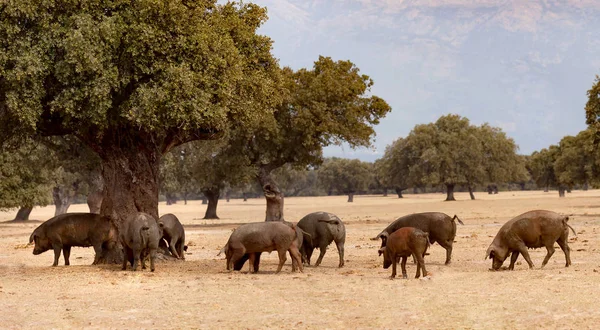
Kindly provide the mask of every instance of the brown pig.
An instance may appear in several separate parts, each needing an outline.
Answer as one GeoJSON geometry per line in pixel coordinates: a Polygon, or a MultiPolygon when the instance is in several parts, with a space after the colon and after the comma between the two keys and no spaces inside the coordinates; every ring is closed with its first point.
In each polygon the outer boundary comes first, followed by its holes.
{"type": "Polygon", "coordinates": [[[567,224],[569,217],[561,215],[551,211],[541,210],[537,210],[524,213],[507,222],[502,226],[489,247],[486,253],[486,258],[493,259],[492,270],[498,270],[511,252],[511,261],[508,269],[513,271],[515,262],[521,253],[528,264],[530,269],[534,267],[528,252],[528,248],[535,248],[546,247],[547,253],[542,263],[542,268],[546,265],[549,259],[555,253],[554,243],[556,242],[564,252],[566,260],[565,268],[571,264],[570,253],[570,249],[568,245],[568,231],[569,227],[575,235],[575,232],[572,227],[567,224]]]}
{"type": "Polygon", "coordinates": [[[407,279],[406,265],[407,257],[410,256],[417,260],[417,269],[415,278],[419,278],[421,267],[423,270],[423,276],[427,276],[424,260],[424,256],[430,244],[428,238],[428,233],[424,232],[419,229],[411,227],[403,227],[390,234],[387,239],[387,244],[378,251],[380,256],[383,254],[384,258],[383,268],[386,269],[392,264],[392,274],[390,279],[394,279],[396,275],[396,265],[400,257],[402,257],[402,261],[401,265],[403,278],[407,279]]]}
{"type": "Polygon", "coordinates": [[[269,252],[277,250],[279,258],[279,263],[276,273],[280,272],[286,260],[286,252],[289,251],[292,258],[293,272],[297,266],[302,273],[303,268],[300,253],[298,247],[298,242],[296,229],[294,225],[289,225],[282,222],[260,222],[256,223],[250,223],[239,226],[231,235],[226,245],[222,250],[226,256],[228,270],[232,270],[237,263],[246,255],[248,255],[250,266],[250,272],[258,272],[258,259],[261,252],[269,252]]]}
{"type": "Polygon", "coordinates": [[[46,221],[36,228],[31,235],[29,242],[35,244],[33,254],[38,255],[52,248],[54,252],[54,261],[53,266],[57,266],[61,250],[63,251],[65,265],[70,265],[69,257],[72,246],[77,246],[86,247],[93,246],[95,253],[94,265],[100,262],[103,251],[113,249],[117,241],[117,229],[112,223],[110,218],[95,214],[89,213],[67,213],[52,218],[46,221]]]}

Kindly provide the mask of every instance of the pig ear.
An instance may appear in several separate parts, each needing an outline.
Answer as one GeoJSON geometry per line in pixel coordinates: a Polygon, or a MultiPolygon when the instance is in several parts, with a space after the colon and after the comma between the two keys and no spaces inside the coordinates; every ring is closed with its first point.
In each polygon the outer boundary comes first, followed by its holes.
{"type": "Polygon", "coordinates": [[[36,234],[32,234],[30,237],[29,242],[29,244],[33,243],[37,238],[37,235],[36,234]]]}
{"type": "Polygon", "coordinates": [[[385,247],[381,248],[378,250],[379,257],[380,256],[384,253],[385,249],[385,247]]]}
{"type": "Polygon", "coordinates": [[[494,248],[493,246],[490,246],[486,252],[486,255],[484,259],[488,259],[489,256],[490,260],[491,258],[492,260],[495,253],[494,248]]]}

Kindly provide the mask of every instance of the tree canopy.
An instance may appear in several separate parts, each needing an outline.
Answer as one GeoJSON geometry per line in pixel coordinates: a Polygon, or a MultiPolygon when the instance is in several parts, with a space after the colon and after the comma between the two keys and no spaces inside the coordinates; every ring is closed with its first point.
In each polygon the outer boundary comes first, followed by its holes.
{"type": "Polygon", "coordinates": [[[273,115],[258,126],[246,126],[237,131],[232,144],[237,145],[241,152],[245,153],[257,169],[257,180],[264,189],[267,200],[267,220],[283,220],[283,195],[271,175],[272,171],[286,164],[292,164],[299,167],[322,162],[322,147],[347,142],[351,147],[370,146],[374,132],[373,126],[392,109],[382,98],[369,94],[374,81],[368,76],[360,73],[359,69],[350,61],[335,61],[328,57],[321,56],[314,64],[313,69],[302,69],[295,71],[289,68],[281,69],[283,101],[274,108],[273,115]]]}
{"type": "Polygon", "coordinates": [[[357,159],[346,159],[334,157],[325,161],[318,171],[319,180],[325,189],[333,189],[340,193],[348,195],[348,202],[353,202],[354,194],[367,189],[368,185],[371,180],[372,170],[372,164],[364,162],[357,159]]]}
{"type": "Polygon", "coordinates": [[[417,125],[406,138],[400,138],[387,148],[381,166],[388,171],[387,176],[396,185],[406,187],[410,186],[443,185],[447,186],[447,200],[454,200],[453,192],[456,185],[468,186],[473,199],[472,187],[478,184],[501,181],[506,182],[513,180],[517,181],[525,175],[524,164],[516,153],[517,147],[513,140],[509,138],[498,128],[491,127],[487,124],[479,126],[471,125],[468,119],[457,115],[448,115],[440,117],[435,123],[417,125]]]}
{"type": "Polygon", "coordinates": [[[266,19],[266,9],[247,3],[217,4],[216,0],[181,1],[177,0],[104,1],[98,0],[79,2],[60,0],[36,1],[16,0],[2,3],[0,19],[0,142],[18,142],[22,136],[74,135],[94,150],[102,159],[105,186],[102,213],[113,216],[119,223],[131,213],[143,211],[158,217],[158,166],[161,156],[177,145],[193,140],[213,138],[227,129],[231,122],[242,125],[262,120],[281,99],[277,91],[279,71],[278,64],[271,54],[271,40],[255,32],[266,19]]]}

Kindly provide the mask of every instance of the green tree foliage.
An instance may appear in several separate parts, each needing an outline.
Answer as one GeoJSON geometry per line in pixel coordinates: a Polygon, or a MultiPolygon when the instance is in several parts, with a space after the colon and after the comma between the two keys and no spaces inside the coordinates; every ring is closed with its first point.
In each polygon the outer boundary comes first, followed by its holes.
{"type": "Polygon", "coordinates": [[[348,202],[353,202],[354,194],[358,192],[366,190],[371,179],[372,171],[372,164],[361,161],[357,159],[344,159],[335,157],[325,161],[318,171],[319,181],[326,189],[333,189],[340,193],[348,195],[348,202]]]}
{"type": "Polygon", "coordinates": [[[407,153],[406,144],[407,140],[403,138],[399,138],[392,143],[393,144],[387,146],[383,157],[377,160],[374,165],[374,172],[375,176],[382,186],[386,188],[393,188],[397,193],[399,198],[403,198],[402,191],[410,187],[409,176],[410,171],[409,154],[407,153]]]}
{"type": "Polygon", "coordinates": [[[257,180],[263,188],[267,203],[266,220],[283,220],[283,196],[271,173],[287,163],[299,167],[320,163],[322,159],[322,149],[326,146],[346,142],[352,147],[369,146],[374,132],[373,126],[379,123],[379,119],[386,115],[391,109],[387,103],[379,97],[370,95],[370,89],[373,84],[372,79],[365,75],[350,61],[335,61],[328,57],[319,57],[312,69],[302,69],[295,71],[285,67],[282,71],[283,91],[284,99],[274,110],[273,116],[254,127],[245,127],[236,134],[235,143],[248,157],[257,169],[257,180]]]}
{"type": "Polygon", "coordinates": [[[597,144],[600,140],[600,80],[600,76],[596,75],[596,78],[590,90],[587,91],[588,99],[585,107],[586,117],[586,122],[589,126],[592,131],[594,135],[594,143],[597,144]]]}
{"type": "Polygon", "coordinates": [[[20,141],[22,136],[74,135],[101,157],[105,185],[102,213],[111,216],[119,223],[135,212],[143,211],[158,217],[158,191],[159,165],[162,155],[176,146],[189,141],[215,138],[233,122],[239,127],[263,120],[273,106],[282,100],[276,92],[279,72],[277,61],[271,56],[271,40],[255,32],[267,18],[265,9],[249,3],[229,3],[221,5],[215,0],[180,1],[176,0],[103,1],[99,0],[84,1],[51,0],[43,1],[16,0],[5,2],[0,6],[0,143],[20,141]]]}
{"type": "Polygon", "coordinates": [[[287,164],[273,171],[273,178],[280,186],[285,196],[315,196],[320,194],[318,187],[318,176],[317,171],[311,168],[294,168],[291,164],[287,164]]]}
{"type": "Polygon", "coordinates": [[[42,145],[33,143],[32,141],[26,141],[16,150],[7,150],[0,153],[0,210],[5,210],[15,208],[25,208],[30,209],[37,205],[44,206],[50,203],[50,190],[52,186],[52,169],[47,166],[47,149],[42,145]]]}
{"type": "Polygon", "coordinates": [[[544,191],[548,191],[550,187],[556,187],[558,183],[554,169],[555,161],[559,154],[559,150],[558,146],[553,145],[548,148],[533,152],[529,159],[527,166],[532,178],[538,187],[543,187],[544,191]]]}
{"type": "Polygon", "coordinates": [[[65,213],[78,196],[84,196],[94,189],[96,179],[100,173],[100,159],[94,152],[75,138],[70,136],[61,136],[57,137],[43,139],[43,142],[47,149],[47,153],[45,156],[46,166],[52,169],[51,179],[53,183],[52,191],[52,195],[55,206],[55,216],[61,214],[65,213]]]}
{"type": "Polygon", "coordinates": [[[457,115],[447,115],[441,117],[434,123],[418,125],[412,130],[406,138],[399,139],[386,149],[386,154],[383,158],[387,168],[389,178],[395,181],[394,185],[406,187],[412,186],[445,185],[447,189],[447,200],[455,200],[453,193],[456,185],[468,186],[472,200],[474,196],[472,190],[475,185],[493,182],[515,182],[523,178],[525,174],[524,165],[516,153],[517,147],[513,140],[509,138],[499,129],[488,125],[476,126],[470,124],[468,119],[457,115]]]}
{"type": "MultiPolygon", "coordinates": [[[[576,185],[581,185],[586,187],[594,181],[595,173],[598,173],[598,157],[593,144],[594,136],[594,132],[590,129],[581,131],[577,136],[566,136],[560,142],[558,147],[559,151],[554,163],[554,170],[559,188],[559,194],[561,191],[561,186],[572,188],[576,185]]],[[[560,196],[563,197],[563,192],[560,196]]]]}
{"type": "Polygon", "coordinates": [[[208,204],[204,219],[218,219],[217,212],[217,205],[220,196],[226,186],[238,186],[250,181],[255,175],[255,169],[250,163],[244,154],[239,153],[227,143],[230,141],[226,138],[219,141],[198,141],[187,147],[195,153],[193,168],[193,175],[199,188],[208,200],[208,204]]]}

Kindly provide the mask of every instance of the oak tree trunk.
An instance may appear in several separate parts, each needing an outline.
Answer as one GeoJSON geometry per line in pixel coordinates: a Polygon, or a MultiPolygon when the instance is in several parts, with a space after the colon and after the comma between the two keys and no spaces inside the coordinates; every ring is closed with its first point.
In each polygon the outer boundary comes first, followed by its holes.
{"type": "Polygon", "coordinates": [[[68,210],[73,201],[74,197],[77,193],[79,183],[74,183],[72,187],[73,191],[64,187],[57,186],[53,188],[52,193],[54,203],[55,207],[55,212],[54,216],[55,216],[67,213],[68,210]]]}
{"type": "Polygon", "coordinates": [[[403,196],[402,191],[406,189],[403,188],[397,187],[395,189],[396,194],[397,192],[398,198],[403,198],[403,196]]]}
{"type": "Polygon", "coordinates": [[[388,190],[387,188],[383,188],[383,197],[387,197],[388,195],[388,190]]]}
{"type": "Polygon", "coordinates": [[[544,192],[549,192],[549,187],[547,186],[544,187],[544,192]]]}
{"type": "Polygon", "coordinates": [[[589,183],[586,181],[583,186],[583,191],[588,191],[589,187],[589,183]]]}
{"type": "Polygon", "coordinates": [[[101,191],[94,191],[87,195],[87,204],[90,210],[90,213],[99,214],[100,214],[103,197],[103,192],[101,191]]]}
{"type": "Polygon", "coordinates": [[[165,195],[166,203],[167,205],[171,205],[176,204],[177,200],[176,195],[175,195],[171,193],[167,192],[165,195]]]}
{"type": "Polygon", "coordinates": [[[257,179],[263,189],[263,193],[266,199],[267,204],[266,211],[266,216],[265,221],[284,221],[283,209],[284,201],[284,197],[283,193],[273,179],[271,175],[271,169],[263,166],[259,170],[257,179]]]}
{"type": "Polygon", "coordinates": [[[472,186],[469,185],[468,188],[471,200],[475,200],[475,196],[474,195],[472,186]]]}
{"type": "Polygon", "coordinates": [[[247,193],[245,192],[242,193],[243,199],[244,200],[242,201],[247,202],[247,193]]]}
{"type": "MultiPolygon", "coordinates": [[[[125,135],[114,140],[104,144],[100,154],[102,165],[102,174],[104,182],[103,198],[100,214],[110,217],[121,233],[126,221],[139,212],[144,212],[158,220],[159,165],[161,158],[161,153],[156,149],[148,149],[146,145],[139,146],[138,141],[130,141],[128,146],[124,146],[122,141],[126,139],[125,135]]],[[[119,263],[122,259],[120,243],[116,248],[105,253],[102,257],[109,263],[119,263]]]]}
{"type": "Polygon", "coordinates": [[[347,202],[353,202],[354,196],[354,192],[350,192],[349,194],[348,192],[348,198],[347,202]]]}
{"type": "Polygon", "coordinates": [[[15,217],[14,221],[24,221],[29,220],[30,213],[32,212],[33,207],[25,206],[27,207],[20,207],[15,217]]]}
{"type": "Polygon", "coordinates": [[[454,189],[455,185],[453,184],[446,184],[447,191],[447,196],[446,201],[455,201],[454,194],[454,189]]]}
{"type": "Polygon", "coordinates": [[[213,188],[205,189],[202,191],[208,201],[208,205],[205,214],[204,219],[220,219],[217,215],[217,208],[218,202],[220,195],[220,187],[211,187],[213,188]]]}
{"type": "Polygon", "coordinates": [[[566,190],[564,186],[560,186],[558,187],[559,197],[565,197],[565,190],[566,190]]]}

